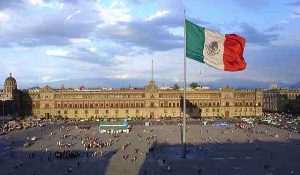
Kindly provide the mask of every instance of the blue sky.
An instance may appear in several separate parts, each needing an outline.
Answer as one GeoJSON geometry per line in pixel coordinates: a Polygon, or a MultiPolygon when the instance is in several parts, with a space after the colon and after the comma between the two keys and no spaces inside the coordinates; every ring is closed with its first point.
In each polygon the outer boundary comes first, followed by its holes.
{"type": "Polygon", "coordinates": [[[244,55],[248,65],[245,71],[234,73],[218,71],[189,59],[187,66],[187,80],[211,85],[222,84],[228,84],[236,87],[255,86],[265,86],[272,83],[295,84],[299,82],[300,73],[299,69],[300,57],[300,0],[253,0],[249,1],[237,0],[106,0],[0,0],[0,80],[4,80],[11,72],[16,79],[20,88],[26,88],[37,85],[42,86],[46,84],[53,85],[64,83],[68,86],[77,87],[83,84],[88,87],[101,86],[124,87],[129,85],[136,86],[143,86],[151,79],[151,60],[154,59],[154,78],[160,86],[177,83],[181,86],[183,79],[182,61],[183,55],[183,10],[185,9],[187,18],[201,26],[223,33],[236,33],[246,38],[246,46],[244,55]]]}

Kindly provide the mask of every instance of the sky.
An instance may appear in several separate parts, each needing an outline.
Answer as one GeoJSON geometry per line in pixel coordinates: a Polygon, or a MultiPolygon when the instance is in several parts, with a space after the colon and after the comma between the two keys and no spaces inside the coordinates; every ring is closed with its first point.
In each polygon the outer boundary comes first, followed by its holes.
{"type": "Polygon", "coordinates": [[[95,87],[108,86],[112,87],[145,86],[151,79],[151,59],[154,63],[154,79],[159,86],[172,86],[175,82],[182,87],[183,81],[183,32],[184,10],[186,10],[186,18],[200,26],[222,33],[236,33],[246,38],[246,45],[244,54],[247,64],[246,70],[239,72],[225,72],[217,70],[193,60],[187,59],[187,81],[207,85],[215,86],[230,85],[234,87],[264,87],[274,83],[291,85],[300,82],[300,29],[300,0],[193,0],[0,0],[0,81],[4,81],[11,73],[18,83],[18,88],[25,88],[48,85],[57,86],[63,85],[76,88],[82,85],[89,87],[95,87]]]}

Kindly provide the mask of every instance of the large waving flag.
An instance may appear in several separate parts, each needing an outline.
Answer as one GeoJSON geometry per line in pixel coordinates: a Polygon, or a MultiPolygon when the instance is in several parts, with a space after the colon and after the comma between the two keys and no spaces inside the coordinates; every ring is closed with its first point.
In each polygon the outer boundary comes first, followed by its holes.
{"type": "Polygon", "coordinates": [[[238,35],[234,34],[229,34],[223,35],[216,32],[210,31],[202,27],[198,26],[187,20],[185,20],[186,34],[186,57],[193,59],[200,62],[205,63],[216,69],[220,70],[229,71],[238,71],[246,69],[246,63],[243,57],[243,53],[245,45],[245,39],[238,35]]]}

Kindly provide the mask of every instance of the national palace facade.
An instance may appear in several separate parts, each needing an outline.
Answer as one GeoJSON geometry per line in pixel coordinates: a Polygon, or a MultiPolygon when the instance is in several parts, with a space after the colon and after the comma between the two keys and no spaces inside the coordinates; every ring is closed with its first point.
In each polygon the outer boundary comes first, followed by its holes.
{"type": "MultiPolygon", "coordinates": [[[[31,115],[39,117],[44,117],[59,116],[71,118],[117,118],[136,117],[141,116],[150,118],[171,117],[177,117],[182,116],[183,91],[179,89],[162,89],[158,87],[152,79],[145,88],[110,89],[88,90],[83,89],[79,90],[62,88],[58,89],[54,89],[48,86],[39,89],[17,90],[17,84],[15,79],[11,75],[5,80],[4,89],[1,96],[12,102],[11,106],[6,104],[9,109],[13,108],[11,112],[15,115],[27,116],[31,115]]],[[[228,86],[218,89],[187,89],[187,114],[191,117],[214,117],[257,116],[262,115],[263,90],[259,89],[250,89],[236,90],[228,86]]]]}

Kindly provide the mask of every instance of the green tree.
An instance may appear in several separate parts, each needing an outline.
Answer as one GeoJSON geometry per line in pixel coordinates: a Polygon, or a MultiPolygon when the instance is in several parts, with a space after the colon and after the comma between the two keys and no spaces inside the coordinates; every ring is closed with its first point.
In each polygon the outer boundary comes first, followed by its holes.
{"type": "Polygon", "coordinates": [[[180,87],[179,88],[178,84],[174,84],[173,88],[174,90],[178,90],[180,87]]]}
{"type": "Polygon", "coordinates": [[[194,82],[193,81],[190,85],[191,88],[194,89],[198,87],[199,87],[198,83],[194,82]]]}

